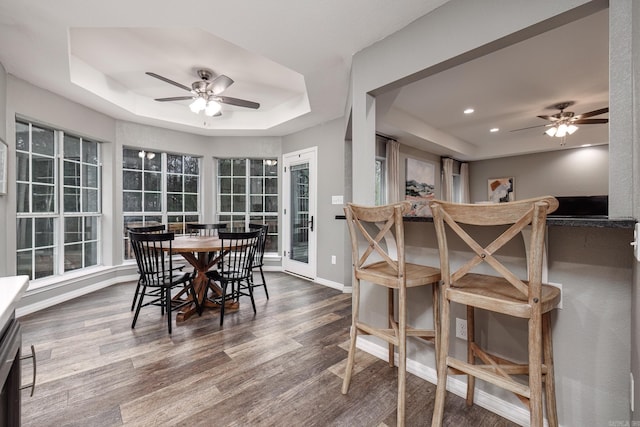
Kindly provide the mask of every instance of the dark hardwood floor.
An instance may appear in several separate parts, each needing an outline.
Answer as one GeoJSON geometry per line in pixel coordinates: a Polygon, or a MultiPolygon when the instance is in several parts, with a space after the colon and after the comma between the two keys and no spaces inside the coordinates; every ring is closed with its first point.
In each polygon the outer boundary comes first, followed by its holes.
{"type": "MultiPolygon", "coordinates": [[[[36,392],[32,398],[25,390],[22,396],[22,420],[24,426],[324,426],[394,426],[396,422],[396,373],[386,363],[360,351],[349,394],[345,396],[340,393],[347,351],[351,296],[281,273],[267,273],[270,300],[266,300],[263,289],[256,289],[257,315],[253,315],[249,300],[242,300],[240,310],[226,314],[224,328],[220,328],[216,312],[208,312],[178,324],[170,337],[158,307],[148,307],[142,310],[135,329],[131,330],[133,283],[119,284],[21,318],[23,329],[23,355],[34,343],[38,359],[36,392]]],[[[409,373],[407,385],[407,426],[430,426],[435,386],[409,373]]],[[[467,408],[462,399],[450,394],[446,405],[445,426],[509,426],[513,424],[477,406],[467,408]]],[[[23,382],[30,382],[30,366],[23,367],[23,382]]]]}

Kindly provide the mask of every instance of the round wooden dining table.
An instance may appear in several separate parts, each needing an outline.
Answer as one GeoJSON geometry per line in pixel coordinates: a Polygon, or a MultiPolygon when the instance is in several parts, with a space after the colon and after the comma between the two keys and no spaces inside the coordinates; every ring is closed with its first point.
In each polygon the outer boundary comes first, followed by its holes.
{"type": "MultiPolygon", "coordinates": [[[[198,300],[203,306],[203,308],[219,308],[219,305],[211,302],[206,296],[210,288],[217,295],[221,295],[222,289],[214,282],[209,280],[205,273],[217,265],[224,255],[221,253],[222,247],[222,242],[220,238],[216,236],[178,236],[173,240],[171,249],[173,254],[181,254],[188,263],[194,268],[195,276],[193,279],[193,284],[198,300]]],[[[197,312],[196,304],[192,303],[181,310],[176,317],[177,321],[183,321],[187,319],[197,312]]],[[[237,302],[232,302],[228,307],[225,303],[225,308],[237,308],[237,302]]],[[[182,298],[186,294],[178,294],[173,298],[182,298]]],[[[186,298],[191,298],[188,294],[186,298]]]]}

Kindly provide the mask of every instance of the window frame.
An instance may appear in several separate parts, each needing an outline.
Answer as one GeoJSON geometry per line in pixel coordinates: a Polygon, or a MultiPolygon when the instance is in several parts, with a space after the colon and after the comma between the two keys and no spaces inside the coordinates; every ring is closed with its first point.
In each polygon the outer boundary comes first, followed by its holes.
{"type": "MultiPolygon", "coordinates": [[[[281,201],[279,188],[281,178],[279,174],[278,159],[274,157],[255,158],[233,158],[216,158],[216,209],[215,216],[217,221],[229,223],[230,227],[247,228],[249,223],[264,223],[269,225],[267,240],[267,245],[265,249],[265,256],[279,256],[279,238],[280,232],[279,228],[280,220],[279,206],[281,201]],[[244,197],[244,211],[225,211],[221,209],[224,204],[220,198],[230,196],[233,200],[233,196],[244,197]],[[233,167],[234,161],[244,161],[244,175],[234,175],[233,167]],[[263,211],[252,211],[252,197],[262,197],[263,211]],[[252,179],[263,178],[262,193],[252,191],[252,179]],[[244,193],[234,191],[234,180],[241,176],[244,180],[244,193]],[[254,161],[262,161],[262,175],[253,175],[251,165],[254,161]],[[229,175],[221,175],[221,162],[231,161],[232,169],[229,175]],[[275,210],[266,212],[267,197],[275,197],[275,210]],[[231,192],[222,191],[221,179],[231,179],[229,186],[231,192]],[[266,179],[275,180],[274,193],[267,192],[266,179]],[[267,168],[272,168],[273,174],[267,174],[267,168]]],[[[233,209],[235,205],[232,200],[230,205],[233,209]]]]}
{"type": "Polygon", "coordinates": [[[63,277],[79,270],[102,266],[102,235],[101,231],[102,209],[102,180],[101,143],[98,139],[84,137],[74,132],[45,125],[33,120],[16,117],[16,172],[16,198],[20,199],[20,194],[28,194],[28,203],[25,210],[22,205],[16,202],[16,274],[28,274],[32,281],[46,281],[58,277],[63,277]],[[54,205],[45,211],[34,209],[34,184],[53,188],[53,194],[48,202],[54,205]],[[34,148],[34,128],[52,133],[53,154],[38,153],[34,148]],[[53,168],[50,183],[42,183],[34,174],[34,158],[50,159],[53,168]],[[69,210],[65,208],[65,189],[77,188],[77,210],[69,210]],[[67,241],[67,219],[80,218],[81,227],[74,232],[78,238],[74,241],[67,241]],[[65,157],[65,145],[67,137],[76,139],[78,148],[78,158],[65,157]],[[67,185],[64,180],[70,176],[65,174],[65,167],[68,163],[76,165],[73,176],[79,185],[67,185]],[[96,192],[95,210],[85,210],[84,199],[89,190],[96,192]],[[37,244],[44,239],[39,237],[37,223],[50,219],[49,231],[45,231],[46,244],[37,244]],[[26,126],[28,138],[26,150],[19,142],[18,134],[22,126],[26,126]],[[93,162],[84,159],[84,147],[95,146],[93,162]],[[86,172],[95,166],[95,185],[89,186],[86,172]],[[38,257],[51,257],[51,263],[42,264],[38,257]],[[88,231],[85,227],[87,217],[91,219],[93,226],[88,231]],[[20,269],[26,259],[31,264],[28,269],[20,269]],[[71,251],[72,246],[79,246],[79,254],[71,251]],[[73,256],[79,260],[79,264],[68,260],[73,256]],[[42,273],[42,265],[49,267],[42,273]],[[26,178],[24,174],[24,168],[28,168],[26,178]],[[22,184],[26,189],[18,190],[22,184]]]}
{"type": "Polygon", "coordinates": [[[140,190],[126,189],[123,181],[123,198],[122,197],[124,227],[123,234],[123,261],[135,260],[130,248],[129,239],[125,229],[133,222],[137,225],[146,225],[163,224],[167,225],[168,230],[180,234],[185,234],[185,223],[190,222],[199,222],[202,217],[202,157],[184,153],[161,151],[148,151],[139,147],[125,146],[121,148],[123,157],[121,171],[122,180],[126,182],[125,173],[130,172],[140,173],[140,190]],[[197,211],[185,211],[184,197],[182,203],[183,211],[168,211],[170,194],[196,195],[197,199],[196,204],[197,211]],[[136,152],[141,159],[141,169],[134,169],[125,167],[125,150],[136,152]],[[125,201],[126,193],[133,193],[140,192],[140,211],[125,210],[127,205],[125,201]],[[160,208],[156,211],[146,210],[145,193],[160,195],[160,208]],[[158,174],[160,178],[160,185],[159,190],[145,190],[146,173],[158,174]],[[182,172],[169,171],[168,160],[170,156],[182,156],[182,172]],[[170,176],[182,176],[182,192],[174,191],[169,191],[169,185],[168,181],[170,176]],[[197,161],[197,174],[184,172],[185,157],[197,161]],[[145,168],[150,153],[159,159],[159,171],[145,168]],[[197,183],[195,191],[184,192],[186,177],[197,177],[197,183]]]}

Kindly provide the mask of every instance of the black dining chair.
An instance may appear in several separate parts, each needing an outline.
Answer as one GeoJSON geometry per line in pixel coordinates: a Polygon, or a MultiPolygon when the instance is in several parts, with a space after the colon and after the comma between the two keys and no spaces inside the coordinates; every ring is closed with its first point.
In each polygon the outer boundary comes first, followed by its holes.
{"type": "MultiPolygon", "coordinates": [[[[127,232],[132,231],[138,233],[160,233],[164,232],[166,228],[164,224],[159,224],[155,225],[135,226],[127,226],[127,232]]],[[[144,275],[138,270],[139,277],[137,282],[135,291],[131,307],[131,311],[133,311],[136,305],[136,303],[140,290],[141,284],[144,279],[144,275]]],[[[184,267],[179,265],[178,269],[182,269],[184,267]]]]}
{"type": "Polygon", "coordinates": [[[263,286],[265,291],[266,297],[269,300],[269,296],[263,269],[263,261],[266,244],[267,235],[268,231],[268,225],[266,224],[249,223],[249,229],[254,230],[260,230],[260,234],[258,244],[254,256],[252,266],[252,270],[259,270],[260,275],[263,283],[254,283],[253,274],[251,276],[251,284],[253,288],[263,286]]]}
{"type": "Polygon", "coordinates": [[[250,298],[254,313],[257,313],[251,284],[252,266],[253,259],[259,240],[260,230],[246,232],[220,232],[219,236],[221,240],[221,250],[224,255],[224,261],[220,263],[217,270],[212,270],[206,273],[209,279],[218,283],[221,289],[221,294],[214,297],[212,301],[220,305],[220,327],[224,321],[225,306],[227,302],[239,302],[240,296],[246,296],[250,298]]]}
{"type": "Polygon", "coordinates": [[[217,235],[218,231],[222,229],[227,229],[227,223],[215,223],[211,224],[199,223],[186,223],[186,233],[192,236],[199,236],[197,235],[206,236],[213,236],[217,235]]]}
{"type": "Polygon", "coordinates": [[[184,292],[190,293],[192,298],[196,305],[198,313],[201,313],[197,296],[194,290],[190,273],[177,271],[173,268],[172,255],[172,242],[174,238],[174,233],[138,233],[130,231],[129,233],[131,244],[133,248],[140,273],[143,277],[138,298],[137,306],[131,328],[135,327],[141,308],[150,305],[160,306],[162,316],[166,310],[169,335],[172,331],[172,319],[171,312],[193,302],[187,298],[183,301],[173,302],[171,292],[174,288],[181,287],[184,292]]]}

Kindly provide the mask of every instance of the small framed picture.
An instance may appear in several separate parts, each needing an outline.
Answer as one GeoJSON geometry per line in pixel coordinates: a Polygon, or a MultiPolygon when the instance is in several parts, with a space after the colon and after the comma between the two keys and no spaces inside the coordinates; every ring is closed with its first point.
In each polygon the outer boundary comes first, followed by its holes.
{"type": "Polygon", "coordinates": [[[494,178],[488,180],[488,199],[490,202],[497,203],[510,202],[515,200],[514,185],[514,177],[506,177],[504,178],[494,178]]]}
{"type": "Polygon", "coordinates": [[[7,165],[8,147],[6,143],[0,138],[0,195],[6,195],[7,191],[7,165]]]}

